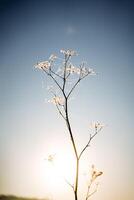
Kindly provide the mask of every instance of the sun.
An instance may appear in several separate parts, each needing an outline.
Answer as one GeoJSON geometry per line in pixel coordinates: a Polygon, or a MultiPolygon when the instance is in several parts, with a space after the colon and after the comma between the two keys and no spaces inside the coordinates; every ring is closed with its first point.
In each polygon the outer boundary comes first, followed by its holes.
{"type": "Polygon", "coordinates": [[[68,151],[63,150],[52,154],[49,154],[47,158],[45,158],[44,171],[45,169],[45,175],[44,177],[45,179],[52,188],[54,188],[54,190],[60,190],[62,185],[66,183],[72,185],[73,187],[73,183],[75,176],[75,159],[73,155],[68,151]]]}
{"type": "MultiPolygon", "coordinates": [[[[46,146],[45,151],[46,152],[43,159],[42,160],[42,164],[40,168],[40,179],[42,191],[46,196],[52,198],[61,199],[61,196],[63,196],[63,199],[71,199],[73,195],[72,189],[73,189],[75,183],[76,171],[76,162],[75,155],[73,150],[69,144],[62,144],[57,142],[55,147],[55,142],[50,145],[46,146]],[[70,195],[70,197],[67,196],[70,195]]],[[[88,170],[86,169],[89,167],[87,159],[83,159],[81,160],[80,169],[79,167],[80,172],[79,177],[81,185],[81,190],[83,190],[83,188],[87,186],[86,175],[85,175],[88,170]]]]}

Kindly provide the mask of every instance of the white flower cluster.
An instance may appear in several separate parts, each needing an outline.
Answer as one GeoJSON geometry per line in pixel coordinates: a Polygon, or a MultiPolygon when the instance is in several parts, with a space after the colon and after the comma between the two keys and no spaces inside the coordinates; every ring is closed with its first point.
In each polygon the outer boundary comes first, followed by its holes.
{"type": "MultiPolygon", "coordinates": [[[[80,77],[81,78],[85,77],[87,75],[94,75],[96,74],[94,70],[90,68],[88,68],[86,67],[84,62],[78,67],[73,65],[73,64],[69,62],[67,63],[66,72],[68,72],[70,74],[78,74],[80,77]]],[[[51,54],[48,60],[49,61],[44,61],[37,63],[38,64],[34,67],[42,70],[51,70],[52,65],[53,67],[53,62],[57,59],[59,58],[54,54],[51,54]]],[[[76,51],[72,50],[62,50],[64,49],[60,50],[60,52],[69,57],[69,56],[73,56],[77,55],[76,51]]],[[[61,68],[59,72],[63,72],[61,73],[64,74],[64,69],[65,71],[64,65],[65,61],[63,64],[63,67],[61,71],[61,68]]]]}
{"type": "Polygon", "coordinates": [[[66,71],[70,73],[71,74],[75,73],[81,76],[82,77],[89,74],[90,75],[95,75],[96,74],[94,70],[90,68],[89,69],[84,66],[85,67],[80,68],[75,66],[71,64],[72,65],[69,65],[66,69],[66,71]]]}
{"type": "Polygon", "coordinates": [[[99,122],[92,122],[90,125],[91,130],[92,129],[96,129],[99,130],[103,128],[105,125],[99,122]]]}
{"type": "Polygon", "coordinates": [[[80,70],[80,75],[81,73],[82,77],[89,74],[90,75],[96,75],[95,71],[94,70],[90,68],[82,67],[80,70]]]}
{"type": "Polygon", "coordinates": [[[95,167],[96,166],[92,165],[92,172],[91,177],[92,175],[91,181],[94,181],[97,177],[102,175],[104,173],[101,171],[97,171],[96,172],[95,167]]]}
{"type": "Polygon", "coordinates": [[[49,61],[44,61],[37,63],[38,64],[34,67],[40,69],[49,70],[51,66],[53,61],[56,61],[54,60],[58,57],[56,55],[52,54],[51,56],[50,54],[49,61]]]}
{"type": "Polygon", "coordinates": [[[77,52],[73,50],[66,50],[62,49],[59,51],[65,55],[70,56],[76,56],[77,54],[77,52]]]}
{"type": "Polygon", "coordinates": [[[64,104],[64,98],[63,98],[59,96],[55,96],[50,100],[49,101],[49,102],[54,104],[57,105],[63,106],[64,104]]]}
{"type": "Polygon", "coordinates": [[[49,61],[43,61],[39,63],[37,63],[37,66],[36,64],[35,68],[47,70],[49,69],[51,65],[49,61]]]}

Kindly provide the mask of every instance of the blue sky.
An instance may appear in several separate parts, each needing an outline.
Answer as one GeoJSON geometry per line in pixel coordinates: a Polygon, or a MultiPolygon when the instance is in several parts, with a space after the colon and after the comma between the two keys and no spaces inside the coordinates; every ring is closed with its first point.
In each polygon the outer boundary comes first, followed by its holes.
{"type": "Polygon", "coordinates": [[[50,146],[60,140],[67,142],[67,138],[62,136],[62,130],[64,130],[64,124],[57,114],[53,106],[45,103],[45,99],[48,98],[48,93],[45,89],[50,82],[41,73],[33,68],[34,64],[38,61],[47,59],[52,52],[59,54],[60,49],[69,48],[76,50],[80,55],[73,61],[78,63],[84,60],[98,72],[98,75],[85,80],[75,92],[71,110],[73,126],[76,127],[76,135],[81,143],[86,141],[88,125],[92,120],[98,120],[102,121],[107,125],[102,135],[97,138],[93,148],[93,162],[96,162],[105,171],[104,184],[102,179],[102,188],[96,199],[101,195],[102,200],[109,199],[132,199],[132,173],[134,162],[132,157],[133,153],[133,141],[134,137],[133,132],[134,128],[133,123],[133,109],[134,95],[133,90],[134,80],[133,75],[134,71],[133,62],[133,3],[130,1],[41,1],[14,1],[5,0],[0,2],[0,23],[1,27],[0,38],[0,91],[1,95],[0,102],[0,163],[1,168],[0,173],[0,193],[21,195],[26,196],[45,196],[44,188],[38,177],[42,175],[37,174],[38,163],[42,162],[43,156],[48,152],[50,146]],[[34,162],[36,167],[30,172],[34,162]],[[97,156],[101,156],[101,163],[97,156]],[[33,173],[36,174],[32,181],[33,173]],[[35,180],[38,180],[38,188],[35,180]],[[27,181],[26,176],[30,176],[27,181]]]}

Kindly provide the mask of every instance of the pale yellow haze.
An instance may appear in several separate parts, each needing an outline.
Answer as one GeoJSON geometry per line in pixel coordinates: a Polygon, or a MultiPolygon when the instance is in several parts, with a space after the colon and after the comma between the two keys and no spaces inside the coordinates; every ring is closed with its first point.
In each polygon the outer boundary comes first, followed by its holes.
{"type": "MultiPolygon", "coordinates": [[[[7,186],[9,193],[11,192],[17,195],[24,196],[41,197],[39,198],[47,197],[51,199],[58,200],[73,200],[73,194],[72,189],[69,184],[73,184],[73,181],[75,173],[75,165],[74,158],[72,153],[73,149],[70,148],[71,144],[68,137],[63,134],[62,130],[56,133],[58,138],[51,138],[53,133],[50,133],[50,138],[48,138],[46,142],[42,141],[44,140],[36,141],[39,145],[37,145],[38,148],[34,151],[31,149],[26,153],[33,156],[28,158],[24,151],[20,160],[19,157],[13,158],[18,160],[18,166],[12,164],[11,169],[12,173],[9,172],[10,178],[10,182],[8,176],[8,181],[7,186]],[[15,187],[11,185],[14,183],[15,187]]],[[[118,150],[110,148],[103,146],[103,140],[106,140],[108,138],[104,129],[102,132],[94,142],[87,150],[82,160],[80,167],[79,199],[83,200],[86,194],[87,188],[88,183],[90,179],[91,169],[93,163],[98,170],[103,171],[103,175],[98,178],[97,182],[99,182],[98,191],[93,195],[91,199],[98,200],[111,200],[115,199],[120,200],[128,200],[127,198],[130,194],[129,200],[132,198],[131,188],[129,188],[127,173],[126,174],[127,165],[121,156],[118,150]]],[[[81,142],[80,149],[86,143],[86,139],[80,138],[81,142]]],[[[87,138],[89,136],[87,133],[87,138]]]]}

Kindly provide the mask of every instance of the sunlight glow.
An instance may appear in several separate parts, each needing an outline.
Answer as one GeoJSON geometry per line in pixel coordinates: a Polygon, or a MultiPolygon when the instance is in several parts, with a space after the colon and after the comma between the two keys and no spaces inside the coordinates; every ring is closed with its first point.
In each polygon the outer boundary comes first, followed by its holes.
{"type": "Polygon", "coordinates": [[[45,173],[45,177],[44,177],[54,190],[60,190],[63,183],[63,182],[66,183],[73,185],[73,181],[75,176],[75,161],[71,154],[70,153],[66,151],[62,152],[59,151],[54,154],[49,155],[47,160],[46,158],[45,161],[44,167],[45,173]],[[53,159],[51,160],[50,158],[52,155],[53,159]]]}

